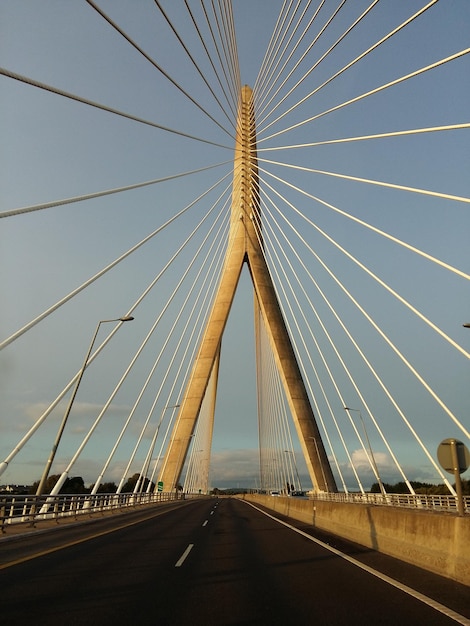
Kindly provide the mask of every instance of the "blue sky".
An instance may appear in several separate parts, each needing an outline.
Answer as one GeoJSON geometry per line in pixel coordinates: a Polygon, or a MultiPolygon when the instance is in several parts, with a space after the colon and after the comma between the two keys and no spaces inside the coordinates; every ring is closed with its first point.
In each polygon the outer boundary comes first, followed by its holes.
{"type": "MultiPolygon", "coordinates": [[[[158,130],[1,76],[0,212],[219,165],[209,171],[115,195],[1,219],[1,339],[12,334],[153,231],[232,170],[233,139],[187,99],[85,2],[5,0],[1,8],[0,64],[11,71],[173,129],[217,143],[219,147],[158,130]]],[[[271,139],[266,137],[379,86],[467,48],[470,8],[466,0],[439,4],[267,130],[259,128],[260,159],[470,197],[468,129],[276,151],[260,151],[265,148],[468,122],[469,55],[271,139]]],[[[468,352],[470,348],[470,332],[461,326],[470,319],[469,283],[377,235],[262,172],[261,188],[332,270],[409,359],[454,414],[469,428],[468,358],[457,352],[393,299],[271,191],[268,184],[433,321],[468,352]]],[[[185,215],[103,277],[0,352],[0,460],[5,457],[80,368],[97,321],[124,315],[230,182],[230,176],[185,215]]],[[[262,169],[469,274],[469,204],[325,176],[259,161],[262,169]]],[[[213,483],[222,485],[255,481],[257,434],[251,285],[244,271],[224,338],[213,452],[213,483]]],[[[443,437],[465,438],[445,413],[414,379],[314,257],[284,223],[282,229],[321,285],[433,454],[443,437]]],[[[91,421],[96,417],[204,237],[200,233],[133,314],[135,322],[124,325],[85,377],[56,464],[61,470],[91,421]]],[[[228,131],[231,127],[152,1],[100,1],[98,5],[228,131]]],[[[411,479],[438,480],[421,452],[292,253],[287,254],[357,380],[411,479]]],[[[382,0],[277,109],[282,113],[427,3],[422,0],[403,3],[382,0]]],[[[180,292],[77,465],[75,473],[93,481],[154,360],[185,296],[180,292]]],[[[242,83],[254,85],[283,2],[270,0],[239,0],[233,3],[242,83]]],[[[7,470],[0,482],[29,482],[38,478],[64,407],[61,403],[7,470]]],[[[280,92],[285,93],[371,3],[348,1],[280,92]]],[[[198,42],[182,1],[161,3],[196,57],[222,101],[223,96],[198,42]]],[[[347,404],[365,411],[303,297],[299,295],[347,404]]],[[[344,433],[359,461],[362,454],[313,344],[308,343],[338,421],[344,420],[344,433]]],[[[292,67],[340,2],[327,0],[288,67],[292,67]]],[[[371,439],[385,479],[400,479],[367,416],[371,439]]],[[[165,369],[162,364],[137,414],[142,423],[165,369]]],[[[309,369],[316,397],[336,445],[337,436],[322,395],[309,369]]],[[[117,479],[132,445],[130,436],[108,478],[117,479]]],[[[159,398],[154,423],[166,405],[178,402],[177,393],[159,398]]],[[[346,475],[351,476],[347,458],[339,458],[346,475]]],[[[199,3],[188,3],[201,20],[199,3]]],[[[370,471],[364,468],[365,482],[370,482],[370,471]]],[[[303,23],[314,14],[311,6],[303,23]]]]}

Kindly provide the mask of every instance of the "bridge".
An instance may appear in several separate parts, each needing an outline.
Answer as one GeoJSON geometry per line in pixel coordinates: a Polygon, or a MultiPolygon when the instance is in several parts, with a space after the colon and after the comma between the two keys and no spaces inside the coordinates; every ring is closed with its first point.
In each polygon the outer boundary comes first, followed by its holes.
{"type": "Polygon", "coordinates": [[[133,8],[89,0],[71,7],[14,6],[5,10],[10,27],[0,72],[7,114],[1,119],[8,152],[2,156],[2,245],[4,249],[2,371],[0,478],[5,487],[34,484],[34,498],[9,508],[22,521],[71,513],[61,494],[75,476],[90,486],[72,507],[86,512],[195,496],[235,485],[250,489],[268,506],[294,508],[351,505],[421,513],[428,508],[466,528],[469,503],[460,491],[459,472],[442,466],[436,451],[444,439],[460,450],[469,445],[468,358],[469,203],[468,154],[468,4],[414,1],[399,7],[386,2],[253,2],[250,11],[229,2],[150,3],[133,8]]]}

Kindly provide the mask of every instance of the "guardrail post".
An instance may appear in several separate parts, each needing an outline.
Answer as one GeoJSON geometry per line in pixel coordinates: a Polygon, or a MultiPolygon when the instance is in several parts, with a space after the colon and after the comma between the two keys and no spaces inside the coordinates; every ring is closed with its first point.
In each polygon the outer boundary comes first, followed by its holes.
{"type": "Polygon", "coordinates": [[[3,535],[5,532],[5,528],[4,530],[5,522],[6,506],[7,505],[3,504],[2,505],[0,508],[1,532],[3,535]]]}

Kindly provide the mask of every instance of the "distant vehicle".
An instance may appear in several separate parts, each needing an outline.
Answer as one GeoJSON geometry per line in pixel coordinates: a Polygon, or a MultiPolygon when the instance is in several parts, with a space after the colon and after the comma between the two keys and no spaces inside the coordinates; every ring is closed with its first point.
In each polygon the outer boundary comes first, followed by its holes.
{"type": "Polygon", "coordinates": [[[273,496],[280,496],[280,492],[275,490],[274,491],[270,491],[270,495],[273,496]]]}
{"type": "Polygon", "coordinates": [[[304,491],[292,491],[290,495],[293,497],[306,497],[306,492],[304,491]]]}

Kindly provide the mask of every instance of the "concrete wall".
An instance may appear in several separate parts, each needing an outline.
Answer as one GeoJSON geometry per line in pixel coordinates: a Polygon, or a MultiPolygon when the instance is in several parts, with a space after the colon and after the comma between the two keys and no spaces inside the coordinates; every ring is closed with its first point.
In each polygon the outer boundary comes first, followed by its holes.
{"type": "Polygon", "coordinates": [[[452,514],[385,506],[332,502],[282,497],[275,497],[256,494],[246,494],[244,499],[267,507],[279,513],[413,564],[470,586],[470,516],[460,517],[452,514]]]}

